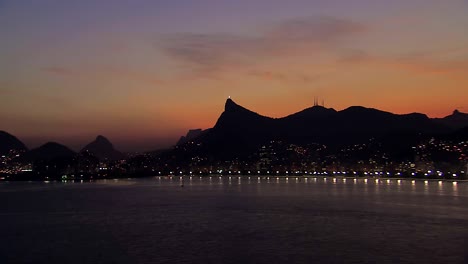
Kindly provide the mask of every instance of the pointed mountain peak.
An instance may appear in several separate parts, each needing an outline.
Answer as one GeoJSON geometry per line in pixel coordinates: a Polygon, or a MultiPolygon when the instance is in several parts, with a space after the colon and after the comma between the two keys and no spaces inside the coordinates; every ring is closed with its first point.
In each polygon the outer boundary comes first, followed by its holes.
{"type": "Polygon", "coordinates": [[[101,135],[98,135],[95,140],[84,147],[81,151],[82,152],[87,152],[91,153],[96,156],[100,159],[108,159],[115,160],[119,159],[123,157],[123,154],[116,150],[114,148],[113,144],[105,137],[101,135]]]}
{"type": "Polygon", "coordinates": [[[101,135],[98,135],[95,140],[95,142],[99,142],[104,143],[104,142],[106,143],[110,143],[110,141],[105,137],[101,135]]]}
{"type": "Polygon", "coordinates": [[[27,149],[23,142],[22,143],[19,139],[12,135],[4,131],[0,131],[0,154],[5,154],[12,150],[26,151],[27,149]]]}
{"type": "Polygon", "coordinates": [[[229,96],[225,103],[225,111],[228,111],[233,110],[240,107],[240,106],[233,101],[229,96]]]}
{"type": "Polygon", "coordinates": [[[113,150],[114,147],[113,146],[111,142],[105,137],[101,135],[98,135],[95,140],[87,145],[83,150],[89,150],[87,151],[98,149],[103,149],[101,148],[113,150]]]}
{"type": "Polygon", "coordinates": [[[465,113],[461,112],[457,109],[455,109],[452,114],[453,116],[460,115],[468,115],[465,113]]]}

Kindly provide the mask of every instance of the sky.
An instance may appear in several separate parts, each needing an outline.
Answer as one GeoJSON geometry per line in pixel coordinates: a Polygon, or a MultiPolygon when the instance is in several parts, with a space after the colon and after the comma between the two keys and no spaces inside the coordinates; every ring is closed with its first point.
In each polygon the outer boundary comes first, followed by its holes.
{"type": "Polygon", "coordinates": [[[230,96],[238,104],[266,116],[282,117],[312,106],[316,95],[325,101],[325,106],[340,110],[356,104],[397,113],[421,112],[431,117],[444,117],[456,109],[468,113],[468,0],[247,0],[133,0],[79,0],[0,0],[0,129],[12,133],[33,148],[50,141],[59,142],[77,150],[101,134],[109,138],[119,150],[140,151],[169,147],[190,129],[212,127],[223,110],[226,98],[230,96]]]}

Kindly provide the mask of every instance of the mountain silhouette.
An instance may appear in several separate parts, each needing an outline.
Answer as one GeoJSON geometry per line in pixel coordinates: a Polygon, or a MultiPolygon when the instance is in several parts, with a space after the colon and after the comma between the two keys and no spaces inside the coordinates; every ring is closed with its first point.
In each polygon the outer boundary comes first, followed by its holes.
{"type": "Polygon", "coordinates": [[[186,135],[187,136],[181,136],[179,140],[176,145],[181,145],[186,143],[194,139],[207,132],[206,130],[198,129],[190,129],[186,135]]]}
{"type": "Polygon", "coordinates": [[[233,153],[248,153],[260,142],[267,140],[274,134],[275,126],[275,119],[260,115],[237,104],[232,99],[227,99],[224,110],[213,128],[196,139],[202,143],[204,149],[221,157],[230,152],[233,153]]]}
{"type": "Polygon", "coordinates": [[[193,140],[201,143],[204,152],[217,156],[229,158],[250,153],[261,145],[273,140],[299,144],[309,144],[316,143],[337,146],[366,142],[372,138],[390,138],[395,137],[395,141],[402,135],[416,135],[421,134],[436,135],[453,132],[453,127],[419,113],[403,114],[395,114],[376,109],[359,106],[355,106],[339,111],[321,106],[314,106],[282,118],[271,118],[258,114],[237,104],[231,99],[227,99],[224,110],[213,129],[193,140]]]}
{"type": "Polygon", "coordinates": [[[0,155],[2,155],[7,154],[10,150],[27,151],[27,147],[19,139],[12,135],[4,131],[0,131],[0,155]]]}
{"type": "Polygon", "coordinates": [[[435,118],[434,120],[442,124],[454,129],[460,129],[465,127],[468,126],[468,115],[467,113],[463,113],[457,110],[454,110],[452,114],[443,118],[435,118]]]}
{"type": "Polygon", "coordinates": [[[23,157],[24,159],[29,161],[44,160],[50,160],[62,158],[70,158],[75,157],[76,153],[67,147],[58,143],[54,142],[49,142],[39,147],[34,149],[27,152],[23,157]]]}
{"type": "Polygon", "coordinates": [[[116,160],[123,159],[124,155],[120,152],[115,149],[113,145],[108,139],[103,136],[99,135],[95,140],[87,145],[80,151],[81,153],[85,152],[89,152],[91,154],[102,160],[116,160]]]}

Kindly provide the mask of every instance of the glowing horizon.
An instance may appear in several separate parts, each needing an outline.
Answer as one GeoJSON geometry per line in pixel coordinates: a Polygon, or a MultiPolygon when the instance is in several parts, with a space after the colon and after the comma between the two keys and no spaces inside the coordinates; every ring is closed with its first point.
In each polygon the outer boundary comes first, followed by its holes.
{"type": "Polygon", "coordinates": [[[396,1],[370,0],[346,1],[300,0],[287,2],[274,0],[230,1],[226,0],[180,1],[113,1],[112,5],[90,1],[46,1],[3,1],[0,5],[0,33],[2,37],[0,69],[0,129],[16,135],[30,146],[37,146],[49,141],[57,141],[76,149],[101,134],[109,138],[120,150],[146,150],[172,145],[191,128],[211,128],[223,110],[224,101],[229,95],[242,106],[266,116],[282,117],[312,106],[315,96],[325,99],[325,107],[340,110],[356,104],[399,114],[418,112],[433,117],[445,117],[456,109],[468,113],[468,36],[465,32],[468,25],[468,2],[463,0],[440,1],[430,0],[396,1]]]}

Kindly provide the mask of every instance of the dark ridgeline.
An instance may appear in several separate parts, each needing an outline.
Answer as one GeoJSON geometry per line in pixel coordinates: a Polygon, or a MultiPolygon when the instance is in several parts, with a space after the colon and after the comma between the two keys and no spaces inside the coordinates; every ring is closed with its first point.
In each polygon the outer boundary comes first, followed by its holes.
{"type": "Polygon", "coordinates": [[[88,152],[92,155],[96,156],[98,159],[103,160],[117,160],[125,158],[124,154],[119,151],[115,149],[113,145],[108,139],[101,135],[99,135],[95,140],[84,147],[80,152],[81,153],[88,152]]]}
{"type": "Polygon", "coordinates": [[[406,171],[417,169],[427,171],[433,168],[440,168],[448,172],[466,168],[468,132],[468,115],[457,111],[447,117],[432,119],[423,114],[416,113],[400,115],[365,107],[355,106],[339,111],[314,104],[314,106],[281,118],[266,117],[245,108],[228,99],[225,103],[225,108],[213,128],[205,130],[198,129],[190,130],[185,137],[182,137],[174,148],[126,157],[114,148],[111,142],[103,136],[99,136],[77,153],[58,143],[48,143],[38,148],[22,153],[27,149],[18,139],[4,132],[0,133],[1,150],[9,153],[4,159],[3,171],[17,170],[18,166],[32,168],[31,175],[15,176],[15,179],[42,179],[48,175],[57,179],[70,174],[72,178],[115,177],[132,177],[152,175],[156,172],[168,174],[178,171],[206,173],[216,168],[228,169],[233,168],[248,170],[288,170],[301,168],[319,170],[328,169],[349,169],[360,170],[372,168],[406,171]]]}
{"type": "Polygon", "coordinates": [[[73,151],[67,147],[61,144],[54,142],[49,142],[39,147],[26,152],[23,156],[23,159],[28,161],[47,160],[63,159],[67,159],[75,157],[77,153],[73,151]]]}
{"type": "MultiPolygon", "coordinates": [[[[18,180],[36,180],[67,179],[71,176],[72,179],[91,179],[97,176],[104,178],[109,176],[107,168],[114,166],[119,160],[125,158],[122,153],[114,149],[113,145],[104,136],[98,136],[96,140],[87,145],[79,154],[65,146],[55,142],[49,142],[37,148],[24,152],[11,152],[4,158],[7,162],[2,171],[10,167],[14,167],[19,166],[27,169],[21,173],[17,174],[11,179],[18,180]],[[99,171],[104,166],[107,170],[99,171]]],[[[113,176],[118,176],[121,171],[113,170],[113,176]]]]}
{"type": "Polygon", "coordinates": [[[450,115],[443,118],[435,118],[434,120],[451,128],[456,129],[460,129],[464,128],[468,126],[468,115],[467,113],[463,113],[457,110],[453,110],[455,111],[450,115]]]}
{"type": "Polygon", "coordinates": [[[24,143],[14,136],[4,131],[0,131],[0,155],[4,155],[9,153],[12,150],[23,152],[28,150],[24,143]]]}
{"type": "Polygon", "coordinates": [[[315,143],[324,144],[333,147],[366,142],[371,138],[379,139],[389,147],[397,149],[403,146],[407,147],[420,137],[427,136],[435,136],[453,133],[456,128],[468,126],[468,120],[462,119],[468,115],[457,112],[453,115],[439,119],[432,119],[423,114],[415,113],[399,115],[375,109],[358,106],[353,106],[340,111],[317,105],[282,118],[271,118],[260,115],[237,104],[232,99],[227,99],[224,110],[214,127],[206,133],[193,140],[201,144],[202,152],[223,158],[241,157],[250,153],[263,144],[272,140],[296,144],[308,144],[315,143]],[[393,144],[399,142],[401,146],[393,144]]]}
{"type": "Polygon", "coordinates": [[[179,140],[176,144],[177,145],[181,145],[191,141],[196,138],[203,134],[204,133],[205,133],[209,130],[195,129],[190,129],[186,135],[187,136],[181,136],[179,140]]]}

